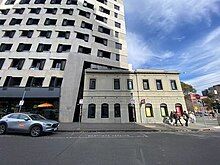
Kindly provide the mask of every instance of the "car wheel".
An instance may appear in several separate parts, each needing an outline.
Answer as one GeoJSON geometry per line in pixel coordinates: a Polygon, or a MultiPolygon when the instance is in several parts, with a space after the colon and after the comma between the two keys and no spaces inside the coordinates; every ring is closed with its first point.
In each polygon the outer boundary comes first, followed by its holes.
{"type": "Polygon", "coordinates": [[[6,126],[5,124],[0,124],[0,135],[7,133],[6,132],[7,127],[6,126]]]}
{"type": "Polygon", "coordinates": [[[33,126],[30,131],[30,135],[33,137],[37,137],[40,136],[42,131],[40,126],[33,126]]]}

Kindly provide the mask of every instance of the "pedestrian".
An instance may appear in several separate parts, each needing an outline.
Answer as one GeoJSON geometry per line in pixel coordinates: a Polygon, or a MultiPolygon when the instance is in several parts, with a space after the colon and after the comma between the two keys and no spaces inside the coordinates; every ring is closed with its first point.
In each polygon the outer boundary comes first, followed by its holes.
{"type": "Polygon", "coordinates": [[[190,112],[189,114],[189,118],[191,123],[196,123],[196,117],[194,113],[195,112],[190,112]]]}
{"type": "Polygon", "coordinates": [[[173,125],[174,121],[173,123],[174,119],[174,113],[175,112],[171,111],[169,116],[170,122],[171,125],[173,125]]]}
{"type": "Polygon", "coordinates": [[[188,127],[189,116],[187,112],[185,110],[183,113],[183,118],[185,121],[185,126],[188,127]]]}
{"type": "Polygon", "coordinates": [[[210,113],[213,119],[214,117],[215,119],[215,113],[216,112],[212,111],[210,113]]]}
{"type": "Polygon", "coordinates": [[[180,116],[180,114],[176,112],[174,114],[175,123],[176,127],[178,125],[177,122],[178,124],[178,120],[182,127],[183,125],[180,119],[181,119],[180,116]]]}

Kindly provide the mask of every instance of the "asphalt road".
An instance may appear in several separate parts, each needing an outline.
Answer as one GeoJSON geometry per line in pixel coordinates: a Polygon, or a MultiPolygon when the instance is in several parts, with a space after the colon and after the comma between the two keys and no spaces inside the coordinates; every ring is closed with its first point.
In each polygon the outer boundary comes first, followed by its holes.
{"type": "Polygon", "coordinates": [[[111,133],[59,133],[54,134],[37,138],[33,138],[25,135],[15,135],[13,134],[0,136],[0,165],[81,165],[215,165],[220,164],[220,159],[219,155],[220,151],[220,133],[212,133],[208,132],[204,133],[142,133],[144,132],[136,133],[117,132],[111,133]]]}

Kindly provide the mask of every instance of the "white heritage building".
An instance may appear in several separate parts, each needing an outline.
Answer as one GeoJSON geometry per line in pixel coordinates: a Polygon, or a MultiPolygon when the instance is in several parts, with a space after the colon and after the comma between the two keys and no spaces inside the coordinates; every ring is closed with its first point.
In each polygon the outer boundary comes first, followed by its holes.
{"type": "Polygon", "coordinates": [[[181,114],[186,108],[184,97],[182,90],[178,72],[159,70],[137,70],[133,71],[107,70],[86,70],[84,93],[84,102],[82,110],[82,122],[89,123],[127,123],[131,122],[144,123],[161,123],[165,117],[169,116],[170,112],[174,110],[181,114]]]}

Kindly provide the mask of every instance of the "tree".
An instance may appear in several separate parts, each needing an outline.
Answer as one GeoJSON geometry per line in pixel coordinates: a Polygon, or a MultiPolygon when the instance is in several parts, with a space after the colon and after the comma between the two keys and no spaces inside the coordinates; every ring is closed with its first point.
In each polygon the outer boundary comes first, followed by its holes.
{"type": "Polygon", "coordinates": [[[196,93],[196,89],[194,89],[192,85],[184,83],[185,82],[181,82],[181,84],[185,100],[187,109],[189,111],[194,111],[194,107],[189,94],[192,93],[196,93]]]}
{"type": "Polygon", "coordinates": [[[214,102],[213,99],[212,99],[208,97],[203,99],[202,99],[206,106],[207,106],[208,110],[211,110],[213,106],[214,102]]]}
{"type": "Polygon", "coordinates": [[[196,93],[196,89],[195,88],[194,89],[192,85],[184,83],[185,82],[181,82],[181,84],[184,95],[189,95],[189,93],[196,93]]]}
{"type": "Polygon", "coordinates": [[[193,103],[192,102],[189,95],[185,95],[184,97],[186,105],[188,111],[194,111],[193,103]]]}

